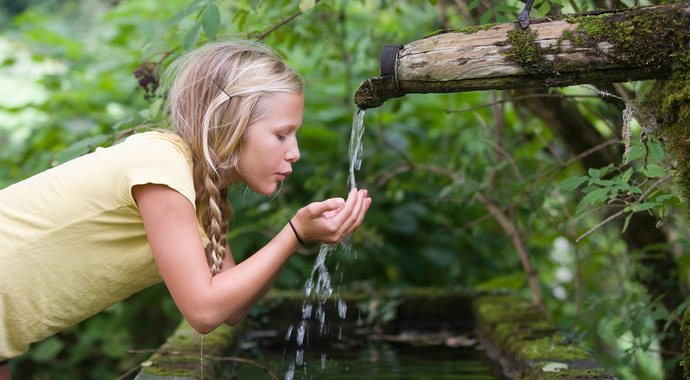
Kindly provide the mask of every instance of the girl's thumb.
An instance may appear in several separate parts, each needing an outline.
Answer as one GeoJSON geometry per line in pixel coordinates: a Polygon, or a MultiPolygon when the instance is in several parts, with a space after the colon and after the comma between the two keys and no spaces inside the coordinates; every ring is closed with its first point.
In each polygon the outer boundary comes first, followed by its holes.
{"type": "Polygon", "coordinates": [[[316,203],[314,211],[318,215],[320,215],[330,211],[334,211],[343,206],[346,201],[342,198],[331,198],[324,201],[316,203]]]}

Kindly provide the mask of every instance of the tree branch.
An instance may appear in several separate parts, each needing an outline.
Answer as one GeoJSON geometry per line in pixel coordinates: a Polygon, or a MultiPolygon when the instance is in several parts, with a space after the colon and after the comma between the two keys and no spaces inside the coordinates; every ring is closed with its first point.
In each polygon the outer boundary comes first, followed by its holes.
{"type": "MultiPolygon", "coordinates": [[[[270,34],[279,28],[290,22],[303,13],[305,13],[300,10],[299,10],[287,18],[270,28],[266,31],[256,36],[257,41],[262,41],[270,34]]],[[[320,0],[316,0],[315,3],[316,4],[320,2],[320,0]]]]}

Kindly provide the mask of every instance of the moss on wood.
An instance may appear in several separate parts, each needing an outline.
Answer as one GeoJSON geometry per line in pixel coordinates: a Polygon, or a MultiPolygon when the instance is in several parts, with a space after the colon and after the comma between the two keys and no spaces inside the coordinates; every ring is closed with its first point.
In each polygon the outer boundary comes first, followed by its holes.
{"type": "Polygon", "coordinates": [[[557,58],[550,60],[545,56],[563,52],[562,43],[567,40],[571,42],[572,49],[585,47],[591,56],[605,59],[620,67],[639,68],[652,72],[666,69],[675,65],[678,57],[687,50],[690,27],[690,17],[683,4],[632,9],[624,12],[611,12],[574,15],[563,15],[558,18],[577,25],[575,32],[565,29],[557,41],[557,47],[543,48],[534,42],[537,36],[530,28],[523,30],[518,26],[508,34],[509,47],[505,53],[507,59],[525,70],[527,74],[557,74],[561,72],[576,71],[583,68],[569,67],[569,63],[557,58]],[[607,48],[613,44],[613,49],[607,48]]]}
{"type": "Polygon", "coordinates": [[[554,71],[553,63],[547,59],[545,49],[541,48],[535,41],[537,35],[528,29],[524,30],[517,26],[516,28],[508,32],[508,42],[510,46],[507,50],[505,54],[508,59],[516,65],[521,67],[525,70],[527,74],[548,74],[554,71]]]}
{"type": "Polygon", "coordinates": [[[473,34],[480,31],[487,30],[491,28],[497,24],[493,23],[489,23],[487,24],[455,28],[451,28],[441,29],[431,33],[423,38],[426,38],[436,36],[441,34],[450,33],[458,33],[473,34]]]}

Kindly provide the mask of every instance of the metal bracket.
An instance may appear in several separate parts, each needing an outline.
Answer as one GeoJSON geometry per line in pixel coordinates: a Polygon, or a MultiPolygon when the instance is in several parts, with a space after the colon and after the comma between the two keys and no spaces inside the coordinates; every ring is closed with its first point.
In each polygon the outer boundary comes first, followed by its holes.
{"type": "Polygon", "coordinates": [[[527,28],[529,25],[530,21],[529,16],[534,0],[528,0],[523,10],[520,14],[518,18],[518,22],[522,28],[523,29],[527,28]]]}
{"type": "Polygon", "coordinates": [[[388,45],[384,46],[381,54],[380,67],[380,77],[384,77],[395,76],[396,71],[396,67],[398,52],[403,49],[404,45],[399,44],[397,45],[388,45]]]}

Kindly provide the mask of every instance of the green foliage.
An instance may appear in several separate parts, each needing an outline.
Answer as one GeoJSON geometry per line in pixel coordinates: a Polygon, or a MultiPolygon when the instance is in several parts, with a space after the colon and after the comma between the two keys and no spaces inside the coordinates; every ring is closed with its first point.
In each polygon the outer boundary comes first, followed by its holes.
{"type": "MultiPolygon", "coordinates": [[[[623,378],[659,378],[658,360],[653,353],[665,331],[655,331],[655,321],[672,323],[687,305],[670,310],[648,295],[635,278],[643,268],[619,238],[631,214],[651,213],[679,239],[671,242],[679,252],[688,251],[687,232],[681,203],[672,185],[673,168],[661,142],[647,138],[639,124],[632,123],[628,162],[582,172],[549,127],[510,102],[510,92],[408,95],[366,111],[363,166],[356,174],[358,186],[368,189],[374,200],[364,225],[351,237],[352,250],[335,250],[328,263],[336,288],[345,289],[417,286],[494,289],[510,288],[528,295],[527,277],[510,236],[481,199],[489,201],[516,222],[532,259],[550,311],[557,324],[584,346],[601,353],[598,357],[623,378]],[[621,218],[602,224],[603,213],[620,212],[621,218]],[[576,243],[585,230],[593,233],[576,243]],[[631,371],[647,364],[651,370],[631,371]],[[583,338],[576,328],[589,332],[583,338]]],[[[241,187],[230,189],[235,218],[228,236],[235,261],[241,261],[266,244],[299,208],[310,202],[347,194],[348,145],[354,108],[352,97],[359,81],[378,75],[380,51],[384,45],[412,42],[446,26],[439,23],[438,1],[241,0],[229,2],[213,0],[130,1],[82,6],[81,2],[38,2],[15,16],[0,38],[0,81],[12,96],[0,96],[0,188],[102,146],[107,146],[159,117],[161,99],[155,94],[160,72],[177,56],[208,41],[235,38],[261,39],[275,47],[306,80],[305,122],[299,133],[302,157],[277,195],[260,197],[241,187]]],[[[12,362],[21,378],[114,378],[145,358],[126,350],[155,348],[181,319],[163,285],[153,287],[56,336],[35,345],[25,356],[12,362]]],[[[512,1],[470,1],[465,9],[446,13],[453,27],[480,30],[490,22],[514,22],[525,3],[512,1]]],[[[621,111],[595,97],[588,88],[563,89],[605,136],[620,135],[621,111]]],[[[275,286],[286,289],[301,288],[313,266],[313,256],[294,255],[275,286]]],[[[535,1],[532,18],[567,11],[593,10],[592,1],[535,1]]],[[[395,304],[366,305],[369,319],[381,324],[394,317],[395,304]]],[[[689,255],[679,254],[680,274],[690,269],[689,255]]],[[[645,84],[627,84],[623,87],[644,94],[645,84]]],[[[318,246],[306,246],[302,253],[316,253],[318,246]]]]}

